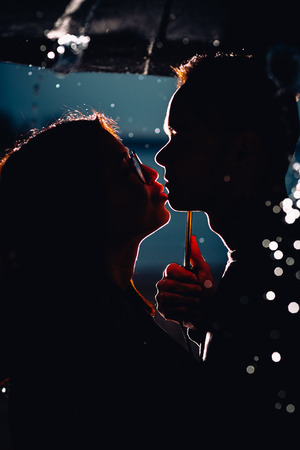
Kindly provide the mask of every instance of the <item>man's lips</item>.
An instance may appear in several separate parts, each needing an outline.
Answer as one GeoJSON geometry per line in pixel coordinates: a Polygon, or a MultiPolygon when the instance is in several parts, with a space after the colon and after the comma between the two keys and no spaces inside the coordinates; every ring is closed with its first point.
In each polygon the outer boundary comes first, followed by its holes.
{"type": "Polygon", "coordinates": [[[165,185],[165,189],[166,187],[169,191],[170,190],[169,185],[170,185],[170,181],[168,180],[166,180],[165,185]]]}

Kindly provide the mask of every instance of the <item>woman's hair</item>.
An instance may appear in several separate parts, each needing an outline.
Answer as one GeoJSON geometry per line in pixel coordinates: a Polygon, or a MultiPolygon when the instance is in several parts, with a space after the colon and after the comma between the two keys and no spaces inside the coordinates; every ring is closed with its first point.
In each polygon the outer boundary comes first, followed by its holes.
{"type": "Polygon", "coordinates": [[[0,204],[1,218],[0,229],[2,237],[1,249],[4,266],[11,260],[14,265],[28,268],[28,270],[64,272],[77,260],[77,266],[89,264],[89,260],[99,252],[100,241],[102,237],[102,226],[103,214],[101,210],[101,174],[105,169],[105,138],[108,132],[117,138],[115,122],[98,112],[88,116],[70,116],[55,123],[17,144],[5,157],[1,164],[0,183],[0,204]]]}
{"type": "Polygon", "coordinates": [[[224,54],[220,53],[214,56],[196,56],[192,58],[185,64],[174,70],[179,80],[179,86],[184,86],[192,92],[191,104],[194,114],[202,115],[201,106],[206,105],[215,106],[224,114],[226,131],[230,134],[235,134],[246,131],[252,131],[257,133],[271,157],[282,157],[286,160],[294,154],[299,135],[299,120],[295,89],[291,86],[277,85],[269,74],[266,61],[260,58],[244,55],[224,54]]]}

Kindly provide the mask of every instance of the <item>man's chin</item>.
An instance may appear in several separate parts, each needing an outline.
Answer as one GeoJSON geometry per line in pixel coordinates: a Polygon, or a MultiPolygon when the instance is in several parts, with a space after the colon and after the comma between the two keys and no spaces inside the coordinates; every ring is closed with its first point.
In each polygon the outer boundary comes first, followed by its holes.
{"type": "Polygon", "coordinates": [[[172,210],[182,212],[193,211],[197,211],[208,212],[206,207],[207,205],[202,202],[202,204],[200,204],[199,199],[195,199],[190,196],[183,197],[180,192],[179,196],[174,192],[169,191],[168,198],[168,203],[172,210]]]}
{"type": "Polygon", "coordinates": [[[195,209],[191,207],[193,206],[186,200],[188,199],[182,199],[174,197],[169,193],[168,200],[169,206],[170,206],[172,210],[177,211],[185,212],[188,211],[193,210],[195,209]]]}

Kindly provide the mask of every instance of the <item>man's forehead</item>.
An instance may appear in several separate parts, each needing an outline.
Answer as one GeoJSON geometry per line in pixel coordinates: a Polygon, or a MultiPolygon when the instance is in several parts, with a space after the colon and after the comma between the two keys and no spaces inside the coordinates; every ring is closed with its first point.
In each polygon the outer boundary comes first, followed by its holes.
{"type": "Polygon", "coordinates": [[[201,95],[196,95],[189,89],[185,89],[185,85],[176,91],[170,102],[167,116],[168,118],[169,126],[173,128],[185,125],[195,126],[199,126],[200,124],[209,128],[219,128],[224,121],[224,115],[216,104],[207,102],[207,100],[201,99],[201,95]]]}
{"type": "Polygon", "coordinates": [[[169,127],[173,128],[177,130],[184,127],[185,128],[190,125],[193,126],[197,122],[199,122],[199,118],[197,118],[194,112],[191,104],[188,98],[183,91],[182,95],[181,87],[174,95],[171,100],[169,106],[167,114],[167,119],[169,127]]]}

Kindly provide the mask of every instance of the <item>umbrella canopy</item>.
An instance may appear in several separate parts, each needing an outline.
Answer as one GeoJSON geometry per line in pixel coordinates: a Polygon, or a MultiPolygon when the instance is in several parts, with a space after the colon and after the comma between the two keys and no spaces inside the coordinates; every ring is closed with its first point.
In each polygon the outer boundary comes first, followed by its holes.
{"type": "Polygon", "coordinates": [[[222,51],[231,52],[264,53],[273,44],[286,44],[300,49],[300,38],[297,32],[300,19],[300,6],[298,2],[287,0],[279,9],[278,4],[269,1],[203,0],[45,0],[11,0],[2,2],[0,20],[0,60],[47,67],[66,74],[72,71],[121,72],[160,75],[169,75],[171,71],[170,66],[178,65],[197,53],[222,51]]]}

